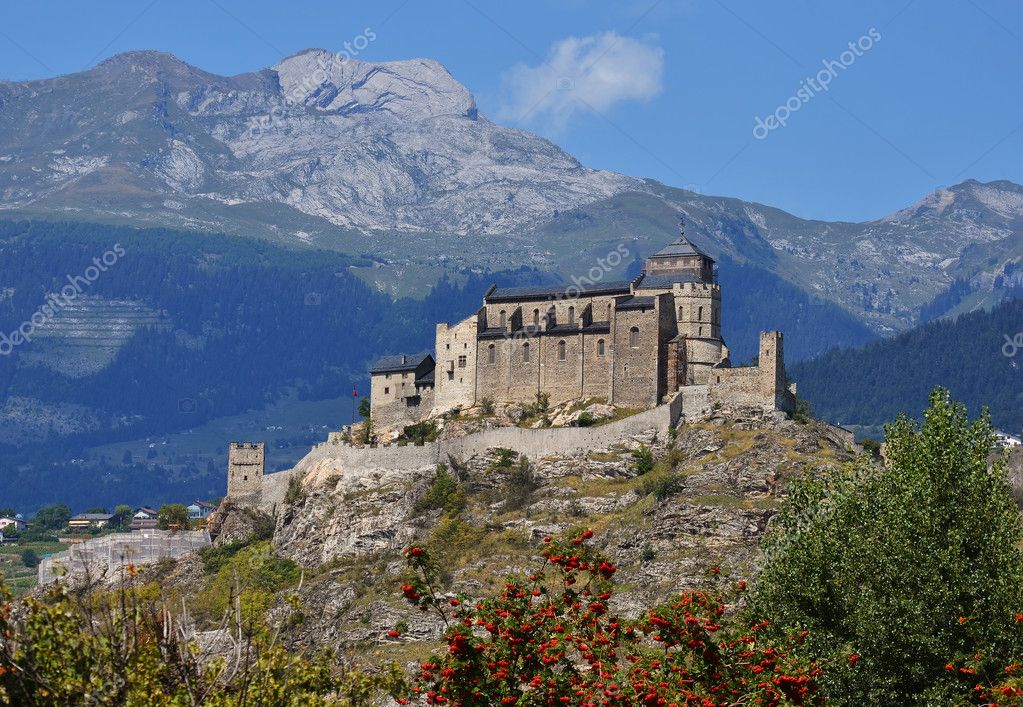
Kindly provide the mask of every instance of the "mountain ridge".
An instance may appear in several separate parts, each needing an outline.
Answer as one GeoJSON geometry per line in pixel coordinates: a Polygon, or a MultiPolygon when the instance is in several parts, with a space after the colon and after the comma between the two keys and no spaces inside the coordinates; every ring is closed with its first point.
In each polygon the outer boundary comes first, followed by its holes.
{"type": "Polygon", "coordinates": [[[919,322],[922,310],[961,279],[970,282],[986,303],[1000,299],[999,280],[1023,258],[1023,187],[1003,180],[984,184],[971,180],[938,190],[904,209],[864,223],[803,219],[768,205],[686,191],[649,180],[588,168],[549,140],[489,121],[470,92],[440,63],[427,58],[373,63],[308,48],[259,71],[224,77],[207,72],[166,53],[147,50],[116,55],[89,70],[46,82],[0,82],[0,211],[17,217],[74,219],[236,234],[378,257],[381,267],[371,278],[374,285],[398,295],[436,280],[452,268],[502,268],[513,262],[569,274],[626,239],[648,254],[675,236],[679,212],[686,216],[688,234],[711,253],[769,270],[815,297],[835,303],[881,334],[904,330],[919,322]]]}

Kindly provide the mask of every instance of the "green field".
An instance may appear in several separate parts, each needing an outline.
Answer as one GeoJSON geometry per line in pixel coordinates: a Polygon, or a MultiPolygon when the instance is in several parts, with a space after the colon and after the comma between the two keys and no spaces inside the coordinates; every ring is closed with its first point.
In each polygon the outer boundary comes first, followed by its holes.
{"type": "Polygon", "coordinates": [[[4,581],[11,590],[17,595],[23,594],[37,585],[37,567],[27,568],[21,560],[21,555],[24,550],[32,549],[41,557],[68,549],[66,544],[54,542],[27,542],[25,543],[12,543],[0,545],[0,566],[4,581]]]}

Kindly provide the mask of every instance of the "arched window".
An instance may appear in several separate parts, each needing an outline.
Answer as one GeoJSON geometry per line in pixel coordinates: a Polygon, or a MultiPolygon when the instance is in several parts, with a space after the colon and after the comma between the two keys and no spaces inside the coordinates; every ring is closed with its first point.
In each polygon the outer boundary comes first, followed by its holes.
{"type": "Polygon", "coordinates": [[[680,305],[678,309],[678,320],[683,322],[684,318],[684,311],[683,306],[680,305]]]}
{"type": "Polygon", "coordinates": [[[611,320],[612,308],[612,304],[609,302],[607,305],[607,321],[610,322],[611,320]]]}
{"type": "Polygon", "coordinates": [[[533,323],[535,326],[539,326],[540,322],[540,311],[539,309],[535,309],[533,313],[533,323]]]}
{"type": "Polygon", "coordinates": [[[605,339],[599,339],[597,343],[597,355],[601,357],[605,355],[605,339]]]}
{"type": "Polygon", "coordinates": [[[703,306],[699,306],[698,309],[698,315],[697,317],[698,321],[703,321],[703,306]]]}
{"type": "Polygon", "coordinates": [[[639,328],[634,326],[630,330],[630,348],[639,348],[640,344],[640,332],[639,328]]]}
{"type": "Polygon", "coordinates": [[[507,322],[506,311],[501,310],[499,314],[499,326],[502,328],[506,328],[507,322]]]}
{"type": "Polygon", "coordinates": [[[558,344],[558,360],[562,361],[566,360],[566,342],[562,339],[558,344]]]}
{"type": "Polygon", "coordinates": [[[570,306],[568,310],[568,325],[575,325],[575,306],[570,306]]]}
{"type": "Polygon", "coordinates": [[[490,344],[488,348],[488,364],[496,364],[496,349],[494,344],[490,344]]]}
{"type": "Polygon", "coordinates": [[[522,351],[522,358],[523,362],[530,362],[530,354],[531,356],[530,348],[530,344],[527,342],[523,344],[522,351]]]}
{"type": "Polygon", "coordinates": [[[556,325],[557,321],[556,311],[555,307],[551,306],[547,313],[547,326],[552,327],[556,325]]]}

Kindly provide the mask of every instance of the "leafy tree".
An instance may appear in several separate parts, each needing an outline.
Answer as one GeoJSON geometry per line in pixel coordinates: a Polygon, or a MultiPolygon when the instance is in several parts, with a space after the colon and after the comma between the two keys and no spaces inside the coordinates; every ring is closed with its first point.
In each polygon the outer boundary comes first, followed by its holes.
{"type": "Polygon", "coordinates": [[[904,416],[887,428],[887,466],[877,465],[866,455],[839,473],[794,483],[786,506],[766,546],[766,563],[749,606],[750,615],[765,618],[791,630],[807,630],[806,654],[826,667],[822,685],[835,704],[949,704],[985,698],[985,686],[998,684],[1023,656],[1023,532],[1019,513],[1009,491],[1003,459],[989,465],[993,447],[992,428],[986,415],[971,422],[963,405],[952,402],[947,390],[935,389],[921,426],[904,416]]]}
{"type": "Polygon", "coordinates": [[[245,627],[240,619],[229,626],[238,648],[218,657],[185,638],[184,626],[157,597],[159,591],[152,585],[120,588],[110,593],[80,597],[58,584],[43,599],[28,597],[15,612],[9,590],[0,588],[0,704],[34,707],[61,705],[175,707],[200,704],[221,707],[265,705],[317,707],[379,704],[388,695],[402,694],[404,685],[399,667],[392,665],[372,673],[362,672],[328,650],[315,651],[289,650],[273,639],[265,639],[266,626],[245,627]]]}
{"type": "MultiPolygon", "coordinates": [[[[539,568],[527,577],[509,577],[498,595],[478,601],[464,596],[440,595],[438,569],[424,548],[415,545],[404,551],[412,577],[401,586],[405,599],[422,610],[435,612],[444,623],[447,651],[422,660],[411,692],[415,702],[463,707],[567,705],[718,705],[735,704],[796,705],[821,704],[817,668],[793,656],[791,641],[768,642],[763,623],[744,628],[724,625],[725,605],[721,598],[704,592],[689,592],[675,597],[631,621],[612,612],[615,565],[586,543],[594,533],[586,529],[567,541],[546,540],[539,568]]],[[[389,635],[399,637],[402,629],[396,626],[389,635]]]]}
{"type": "Polygon", "coordinates": [[[358,405],[358,414],[363,418],[369,420],[371,413],[371,404],[369,398],[363,397],[360,401],[358,405]]]}
{"type": "Polygon", "coordinates": [[[115,507],[113,515],[112,524],[123,529],[131,524],[134,514],[134,510],[130,505],[120,504],[115,507]]]}
{"type": "Polygon", "coordinates": [[[38,567],[40,563],[40,558],[37,552],[31,548],[27,548],[21,552],[21,560],[24,566],[30,568],[38,567]]]}
{"type": "Polygon", "coordinates": [[[65,527],[72,516],[70,508],[64,504],[52,504],[40,508],[32,519],[31,524],[40,530],[49,531],[61,530],[65,527]]]}
{"type": "Polygon", "coordinates": [[[167,504],[160,507],[157,517],[158,523],[158,528],[165,530],[173,528],[186,529],[190,526],[187,508],[181,504],[167,504]]]}

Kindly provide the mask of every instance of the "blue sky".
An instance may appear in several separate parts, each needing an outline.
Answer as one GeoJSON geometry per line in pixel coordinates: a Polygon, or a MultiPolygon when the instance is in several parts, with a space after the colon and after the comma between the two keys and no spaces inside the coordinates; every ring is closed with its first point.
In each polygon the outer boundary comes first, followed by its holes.
{"type": "Polygon", "coordinates": [[[34,79],[81,70],[113,54],[132,49],[161,49],[214,73],[231,74],[262,68],[309,46],[340,50],[370,30],[376,39],[357,42],[358,58],[373,61],[423,57],[437,58],[476,95],[481,111],[496,121],[548,136],[589,166],[654,178],[674,186],[764,202],[806,217],[855,220],[874,219],[912,203],[933,190],[969,178],[1023,180],[1023,5],[1015,0],[860,0],[855,3],[824,3],[807,0],[768,3],[751,0],[560,0],[501,2],[494,0],[377,0],[373,2],[266,2],[259,0],[135,0],[47,1],[3,5],[0,11],[0,79],[34,79]]]}

